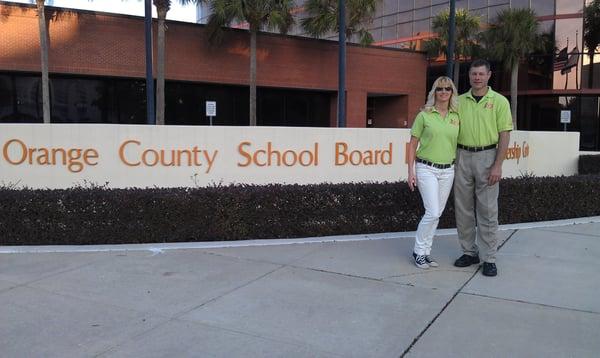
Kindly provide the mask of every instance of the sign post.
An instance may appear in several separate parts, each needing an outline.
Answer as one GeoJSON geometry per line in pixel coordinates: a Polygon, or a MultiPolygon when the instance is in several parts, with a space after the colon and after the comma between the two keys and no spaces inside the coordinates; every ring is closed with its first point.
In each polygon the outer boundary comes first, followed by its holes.
{"type": "Polygon", "coordinates": [[[563,122],[563,131],[567,132],[567,124],[571,123],[571,111],[569,110],[561,110],[560,121],[562,124],[563,122]]]}
{"type": "Polygon", "coordinates": [[[210,126],[212,126],[213,122],[213,117],[217,116],[216,115],[216,101],[206,101],[206,116],[210,118],[209,119],[210,126]]]}

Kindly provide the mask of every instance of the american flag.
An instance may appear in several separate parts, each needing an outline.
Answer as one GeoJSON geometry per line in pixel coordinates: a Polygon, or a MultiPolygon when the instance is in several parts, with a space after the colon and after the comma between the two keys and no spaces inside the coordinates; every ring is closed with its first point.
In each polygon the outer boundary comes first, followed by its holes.
{"type": "Polygon", "coordinates": [[[568,51],[567,47],[565,47],[559,52],[558,53],[554,60],[554,64],[553,69],[554,71],[558,71],[563,69],[567,63],[568,57],[568,51]]]}

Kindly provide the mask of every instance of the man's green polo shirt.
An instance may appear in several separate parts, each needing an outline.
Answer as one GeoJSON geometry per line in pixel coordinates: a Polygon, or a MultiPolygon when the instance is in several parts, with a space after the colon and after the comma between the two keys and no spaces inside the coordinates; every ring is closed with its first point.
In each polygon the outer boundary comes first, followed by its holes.
{"type": "Polygon", "coordinates": [[[433,109],[430,111],[421,111],[417,116],[411,128],[411,135],[419,139],[420,144],[416,154],[418,158],[440,164],[450,164],[454,161],[456,153],[457,139],[459,132],[459,120],[458,113],[450,110],[444,119],[437,110],[433,109]]]}
{"type": "Polygon", "coordinates": [[[488,87],[488,91],[478,103],[470,91],[459,96],[459,106],[460,128],[458,139],[459,144],[467,146],[485,146],[499,143],[499,132],[506,131],[511,131],[513,128],[511,116],[510,105],[508,101],[505,97],[488,87]]]}

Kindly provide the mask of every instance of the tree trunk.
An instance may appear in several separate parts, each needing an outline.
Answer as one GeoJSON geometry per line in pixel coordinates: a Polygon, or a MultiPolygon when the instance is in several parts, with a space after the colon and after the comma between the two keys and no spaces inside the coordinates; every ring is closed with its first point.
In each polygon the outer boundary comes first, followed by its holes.
{"type": "Polygon", "coordinates": [[[256,42],[258,30],[257,26],[250,25],[250,32],[251,36],[250,43],[250,86],[249,109],[249,126],[256,126],[257,124],[256,110],[257,92],[257,73],[256,46],[256,42]]]}
{"type": "Polygon", "coordinates": [[[48,30],[46,25],[45,12],[45,0],[36,0],[38,16],[40,43],[41,55],[41,70],[42,96],[43,118],[43,123],[50,123],[51,121],[50,103],[49,96],[49,87],[48,50],[48,30]]]}
{"type": "Polygon", "coordinates": [[[460,63],[457,58],[454,62],[453,73],[453,80],[454,84],[458,91],[459,83],[460,67],[460,63]]]}
{"type": "Polygon", "coordinates": [[[588,77],[588,88],[591,89],[593,88],[594,76],[594,50],[591,50],[588,54],[590,58],[590,63],[588,77]]]}
{"type": "Polygon", "coordinates": [[[517,116],[518,94],[518,82],[519,62],[514,63],[511,69],[511,85],[510,89],[511,103],[511,113],[513,124],[513,130],[517,130],[517,116]]]}
{"type": "Polygon", "coordinates": [[[156,95],[156,125],[165,125],[165,21],[168,8],[160,7],[162,8],[157,8],[158,20],[157,54],[157,66],[156,95]]]}

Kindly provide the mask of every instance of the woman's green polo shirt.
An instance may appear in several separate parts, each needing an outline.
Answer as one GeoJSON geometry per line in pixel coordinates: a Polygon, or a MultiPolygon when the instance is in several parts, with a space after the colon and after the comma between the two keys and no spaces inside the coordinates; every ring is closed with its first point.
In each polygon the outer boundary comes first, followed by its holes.
{"type": "Polygon", "coordinates": [[[456,156],[457,140],[459,132],[459,118],[458,113],[450,110],[444,119],[436,109],[432,109],[432,111],[421,111],[417,116],[411,128],[411,135],[418,138],[420,143],[416,153],[418,158],[439,164],[452,164],[456,156]]]}

